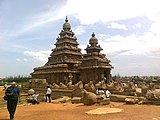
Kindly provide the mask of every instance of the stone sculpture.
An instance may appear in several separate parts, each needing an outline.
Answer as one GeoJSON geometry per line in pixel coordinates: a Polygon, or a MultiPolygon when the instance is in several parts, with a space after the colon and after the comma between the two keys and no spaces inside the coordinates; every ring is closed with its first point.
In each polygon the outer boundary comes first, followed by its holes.
{"type": "Polygon", "coordinates": [[[87,92],[85,89],[83,92],[82,101],[82,103],[85,105],[92,105],[96,103],[97,103],[97,95],[91,92],[87,92]]]}

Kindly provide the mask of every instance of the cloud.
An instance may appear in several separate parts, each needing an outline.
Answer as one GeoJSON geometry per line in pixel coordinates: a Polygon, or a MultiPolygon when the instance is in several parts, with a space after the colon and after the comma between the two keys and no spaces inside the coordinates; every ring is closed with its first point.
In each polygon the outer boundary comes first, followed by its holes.
{"type": "Polygon", "coordinates": [[[119,24],[115,22],[111,22],[109,26],[108,27],[108,28],[117,29],[128,30],[126,26],[122,24],[119,24]]]}
{"type": "Polygon", "coordinates": [[[152,54],[152,50],[155,49],[159,49],[160,47],[160,42],[156,37],[154,34],[155,33],[148,32],[146,33],[142,36],[138,36],[135,34],[125,37],[119,35],[117,36],[110,37],[109,39],[103,40],[99,40],[99,44],[103,47],[101,48],[105,48],[105,52],[107,52],[115,54],[115,52],[117,53],[119,51],[126,51],[120,54],[123,55],[121,54],[126,55],[141,55],[152,54]],[[115,42],[110,42],[112,41],[117,41],[115,42]]]}
{"type": "Polygon", "coordinates": [[[18,62],[22,60],[18,58],[15,60],[18,61],[18,62]]]}
{"type": "MultiPolygon", "coordinates": [[[[65,15],[63,14],[59,14],[60,9],[64,6],[66,2],[65,0],[59,1],[49,1],[45,2],[45,5],[43,0],[40,0],[38,4],[37,5],[37,1],[21,1],[15,0],[18,2],[8,1],[7,0],[2,2],[4,4],[0,4],[0,16],[1,16],[0,20],[0,24],[1,28],[0,28],[2,35],[7,40],[11,38],[20,36],[27,33],[37,30],[37,28],[42,27],[44,27],[46,24],[51,23],[62,18],[64,18],[65,15]],[[36,6],[38,5],[39,7],[36,6]]],[[[1,42],[1,37],[0,40],[1,42]]]]}
{"type": "Polygon", "coordinates": [[[86,31],[84,27],[83,26],[79,26],[75,28],[73,28],[73,30],[75,34],[76,35],[80,35],[84,33],[86,31]]]}
{"type": "Polygon", "coordinates": [[[105,38],[110,37],[109,35],[103,34],[97,34],[97,38],[99,39],[103,38],[101,39],[105,38]]]}
{"type": "Polygon", "coordinates": [[[140,28],[142,27],[141,24],[137,24],[139,23],[135,24],[135,27],[140,28]]]}
{"type": "Polygon", "coordinates": [[[24,51],[24,54],[30,57],[33,57],[35,59],[43,62],[47,62],[49,55],[51,52],[49,51],[37,51],[39,52],[31,51],[24,51]]]}
{"type": "Polygon", "coordinates": [[[25,58],[23,58],[23,62],[24,60],[25,62],[29,60],[25,58]]]}
{"type": "Polygon", "coordinates": [[[81,24],[94,24],[94,23],[99,21],[106,22],[119,20],[126,19],[139,16],[146,16],[150,18],[152,18],[155,13],[160,12],[159,1],[160,0],[136,0],[132,1],[128,0],[119,0],[121,1],[113,0],[100,0],[102,1],[96,0],[82,0],[78,1],[72,0],[68,0],[68,2],[67,3],[59,13],[62,14],[62,13],[68,15],[66,14],[77,16],[75,17],[81,21],[81,24]]]}
{"type": "Polygon", "coordinates": [[[26,58],[22,58],[24,59],[17,58],[16,61],[19,62],[27,62],[29,60],[26,58]]]}
{"type": "Polygon", "coordinates": [[[84,54],[86,53],[85,49],[87,48],[87,45],[84,45],[80,44],[79,47],[81,49],[81,53],[84,54]]]}

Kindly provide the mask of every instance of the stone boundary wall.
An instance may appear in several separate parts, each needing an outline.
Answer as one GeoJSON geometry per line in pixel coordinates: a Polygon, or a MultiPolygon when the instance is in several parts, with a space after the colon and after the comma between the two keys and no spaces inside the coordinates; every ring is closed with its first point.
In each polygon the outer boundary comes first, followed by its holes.
{"type": "MultiPolygon", "coordinates": [[[[52,89],[52,94],[51,95],[52,99],[60,98],[64,96],[72,97],[72,94],[73,90],[68,90],[56,89],[52,89]]],[[[38,88],[31,88],[34,89],[37,94],[40,94],[41,97],[45,97],[46,91],[46,89],[38,88]]],[[[27,93],[29,89],[27,88],[23,88],[22,87],[21,92],[23,92],[27,93]]]]}

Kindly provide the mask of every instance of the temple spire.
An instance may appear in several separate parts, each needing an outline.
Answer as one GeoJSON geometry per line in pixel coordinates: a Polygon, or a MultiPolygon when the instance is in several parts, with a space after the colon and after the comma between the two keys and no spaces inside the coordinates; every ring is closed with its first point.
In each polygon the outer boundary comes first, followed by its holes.
{"type": "Polygon", "coordinates": [[[68,22],[68,17],[66,16],[65,22],[68,22]]]}
{"type": "Polygon", "coordinates": [[[95,33],[93,32],[90,39],[89,38],[89,42],[90,46],[89,44],[86,49],[85,49],[87,53],[96,53],[94,52],[101,53],[99,52],[103,49],[99,46],[101,45],[98,45],[98,40],[95,36],[95,33]]]}
{"type": "Polygon", "coordinates": [[[68,21],[68,17],[66,15],[65,23],[63,25],[63,30],[66,31],[70,31],[71,27],[70,23],[68,21]]]}
{"type": "Polygon", "coordinates": [[[90,45],[95,47],[95,45],[96,47],[98,43],[98,39],[95,37],[95,33],[93,31],[92,36],[89,41],[89,43],[90,45]]]}
{"type": "Polygon", "coordinates": [[[95,37],[95,33],[93,31],[92,36],[93,37],[95,37]]]}

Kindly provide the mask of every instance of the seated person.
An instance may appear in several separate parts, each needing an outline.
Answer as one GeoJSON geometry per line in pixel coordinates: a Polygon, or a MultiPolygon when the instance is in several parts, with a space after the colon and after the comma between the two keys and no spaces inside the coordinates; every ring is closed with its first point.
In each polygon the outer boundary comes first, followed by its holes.
{"type": "Polygon", "coordinates": [[[39,95],[40,94],[36,94],[34,91],[34,94],[32,96],[32,104],[39,104],[39,102],[37,98],[39,95]]]}
{"type": "Polygon", "coordinates": [[[39,104],[39,102],[37,98],[39,95],[40,94],[36,94],[35,91],[32,95],[31,93],[27,100],[28,103],[37,104],[39,104]]]}
{"type": "Polygon", "coordinates": [[[106,90],[102,88],[98,88],[96,91],[96,94],[99,95],[106,95],[106,98],[109,98],[111,94],[109,90],[106,89],[106,90]]]}
{"type": "Polygon", "coordinates": [[[104,90],[102,88],[98,88],[96,91],[97,96],[98,95],[102,95],[105,94],[104,90]]]}

